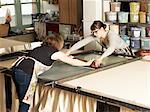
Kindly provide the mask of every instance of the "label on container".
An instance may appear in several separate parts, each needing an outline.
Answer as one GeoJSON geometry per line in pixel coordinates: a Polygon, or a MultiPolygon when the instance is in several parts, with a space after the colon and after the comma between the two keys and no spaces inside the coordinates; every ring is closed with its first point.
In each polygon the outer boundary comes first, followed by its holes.
{"type": "Polygon", "coordinates": [[[119,12],[120,11],[120,7],[115,7],[115,11],[119,12]]]}

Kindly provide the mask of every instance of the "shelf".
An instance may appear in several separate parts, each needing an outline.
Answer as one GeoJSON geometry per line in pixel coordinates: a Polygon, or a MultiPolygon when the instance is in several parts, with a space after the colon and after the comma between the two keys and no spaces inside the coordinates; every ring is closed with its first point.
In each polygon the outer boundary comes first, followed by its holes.
{"type": "Polygon", "coordinates": [[[142,26],[146,26],[150,25],[150,24],[146,23],[135,23],[137,22],[133,23],[135,22],[122,23],[116,22],[112,22],[112,24],[125,25],[131,25],[142,26]]]}
{"type": "Polygon", "coordinates": [[[138,2],[143,1],[141,0],[118,0],[118,2],[135,2],[133,1],[138,2]]]}

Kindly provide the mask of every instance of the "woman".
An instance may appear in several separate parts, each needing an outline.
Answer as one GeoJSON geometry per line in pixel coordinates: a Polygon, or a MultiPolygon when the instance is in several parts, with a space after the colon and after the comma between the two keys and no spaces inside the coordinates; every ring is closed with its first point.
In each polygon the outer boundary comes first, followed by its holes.
{"type": "Polygon", "coordinates": [[[68,56],[64,53],[58,50],[62,49],[64,42],[62,38],[56,35],[57,36],[49,36],[44,40],[42,45],[30,51],[27,55],[28,56],[23,56],[17,60],[14,64],[12,68],[14,75],[14,81],[16,85],[16,89],[17,91],[20,104],[19,107],[19,112],[28,112],[30,104],[31,104],[33,96],[37,82],[37,76],[42,73],[51,68],[55,60],[59,60],[72,65],[77,66],[90,66],[92,62],[92,60],[88,61],[89,62],[84,62],[77,59],[74,59],[68,56]]]}
{"type": "Polygon", "coordinates": [[[128,46],[122,38],[120,38],[120,36],[116,33],[110,30],[106,30],[106,24],[102,23],[104,22],[98,21],[94,21],[93,24],[92,23],[90,30],[91,28],[92,35],[78,42],[71,47],[66,54],[68,55],[72,52],[84,46],[93,41],[97,41],[102,47],[106,48],[104,52],[100,58],[96,60],[95,61],[95,67],[99,67],[102,62],[102,60],[106,57],[107,57],[113,53],[114,52],[119,52],[131,55],[133,55],[132,51],[130,50],[128,46]],[[99,41],[100,39],[100,43],[99,41]]]}

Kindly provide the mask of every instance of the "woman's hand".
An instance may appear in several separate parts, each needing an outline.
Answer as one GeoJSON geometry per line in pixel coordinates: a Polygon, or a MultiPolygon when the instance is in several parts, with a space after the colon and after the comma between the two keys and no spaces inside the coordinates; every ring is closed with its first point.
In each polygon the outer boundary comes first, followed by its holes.
{"type": "Polygon", "coordinates": [[[102,63],[102,59],[98,59],[94,61],[95,63],[95,65],[94,66],[98,68],[98,66],[99,68],[102,63]]]}
{"type": "Polygon", "coordinates": [[[69,50],[65,53],[68,57],[69,56],[71,52],[69,50]]]}

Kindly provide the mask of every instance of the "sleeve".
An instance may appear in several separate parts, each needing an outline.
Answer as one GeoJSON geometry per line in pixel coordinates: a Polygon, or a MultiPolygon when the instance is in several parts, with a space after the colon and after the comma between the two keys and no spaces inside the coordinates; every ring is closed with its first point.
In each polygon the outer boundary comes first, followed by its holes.
{"type": "Polygon", "coordinates": [[[117,33],[110,32],[108,36],[109,41],[109,45],[105,52],[103,53],[100,59],[101,59],[101,60],[110,55],[114,52],[117,47],[117,46],[119,42],[118,40],[120,39],[119,35],[115,34],[117,33]]]}
{"type": "Polygon", "coordinates": [[[92,61],[85,62],[77,59],[73,59],[73,58],[68,56],[64,53],[60,51],[59,51],[55,53],[51,56],[51,59],[55,60],[59,60],[65,63],[75,66],[90,66],[92,62],[92,61]]]}
{"type": "Polygon", "coordinates": [[[68,51],[69,53],[67,54],[71,54],[70,53],[77,50],[91,42],[95,40],[96,39],[98,38],[94,38],[91,36],[89,36],[79,41],[72,46],[68,51]]]}
{"type": "Polygon", "coordinates": [[[111,46],[110,47],[109,46],[105,52],[104,52],[100,58],[101,60],[110,55],[115,51],[115,47],[111,46]]]}

